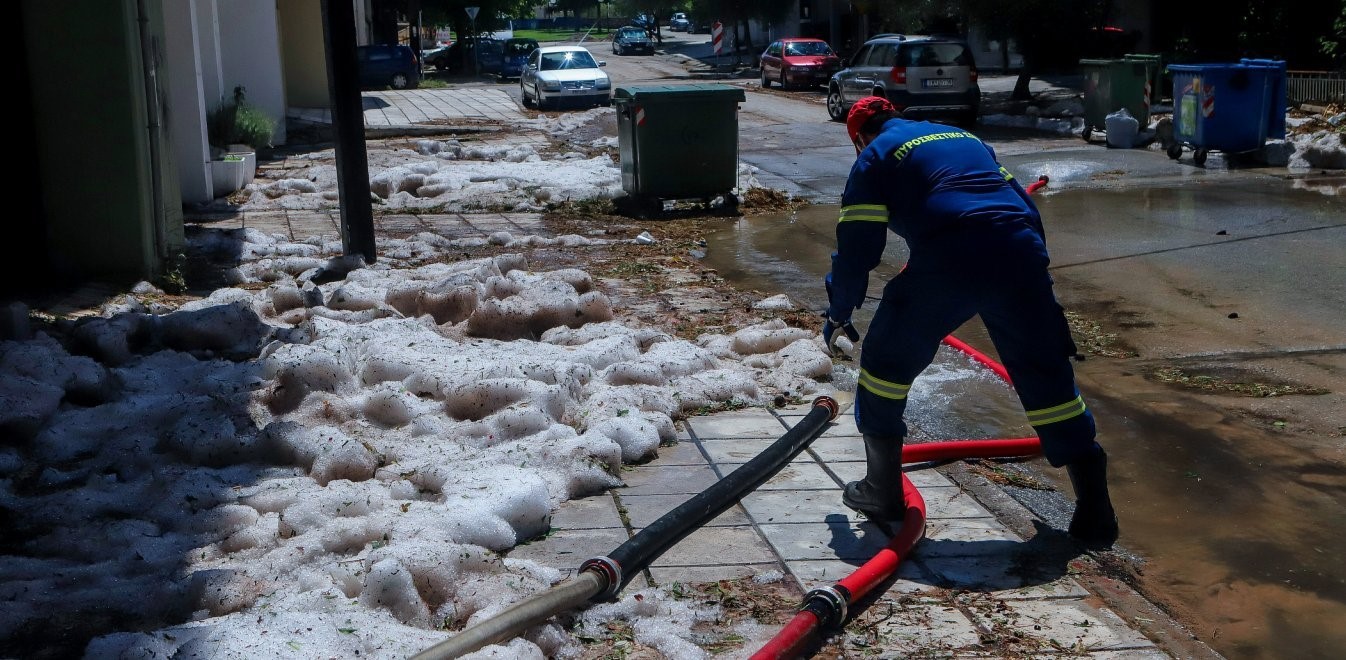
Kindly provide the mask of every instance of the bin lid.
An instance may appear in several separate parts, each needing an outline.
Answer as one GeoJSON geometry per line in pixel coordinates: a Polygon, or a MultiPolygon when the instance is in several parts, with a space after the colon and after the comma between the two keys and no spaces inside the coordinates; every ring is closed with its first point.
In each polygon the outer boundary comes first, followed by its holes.
{"type": "Polygon", "coordinates": [[[744,102],[746,98],[744,90],[736,86],[708,83],[679,85],[661,84],[624,86],[615,89],[614,101],[632,100],[644,104],[648,103],[714,100],[744,102]]]}

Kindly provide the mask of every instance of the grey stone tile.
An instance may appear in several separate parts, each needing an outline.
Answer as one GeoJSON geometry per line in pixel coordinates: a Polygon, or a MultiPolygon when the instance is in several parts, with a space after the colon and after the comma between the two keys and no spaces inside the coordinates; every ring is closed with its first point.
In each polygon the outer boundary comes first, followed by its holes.
{"type": "Polygon", "coordinates": [[[754,458],[767,448],[774,442],[776,438],[743,438],[741,439],[719,439],[703,440],[701,444],[714,463],[744,463],[754,458]]]}
{"type": "Polygon", "coordinates": [[[1103,651],[1091,653],[1087,657],[1097,660],[1156,660],[1167,659],[1173,657],[1156,647],[1149,648],[1139,648],[1116,651],[1103,651]]]}
{"type": "Polygon", "coordinates": [[[676,494],[696,494],[716,482],[718,478],[709,466],[676,466],[644,465],[623,471],[621,476],[626,486],[617,491],[621,495],[676,494]]]}
{"type": "Polygon", "coordinates": [[[1035,600],[1005,601],[1006,608],[971,607],[975,620],[988,627],[997,624],[1007,626],[1024,637],[1080,651],[1111,651],[1153,648],[1153,644],[1138,632],[1133,630],[1119,617],[1109,610],[1095,606],[1083,599],[1035,600]]]}
{"type": "Polygon", "coordinates": [[[778,562],[770,563],[742,564],[711,566],[655,566],[648,570],[656,586],[668,586],[675,582],[688,583],[702,583],[730,579],[736,579],[762,575],[773,571],[784,572],[784,565],[778,562]]]}
{"type": "Polygon", "coordinates": [[[926,504],[927,520],[935,520],[951,518],[988,518],[992,515],[971,496],[955,487],[918,488],[926,504]]]}
{"type": "Polygon", "coordinates": [[[707,460],[696,443],[690,440],[682,440],[674,444],[659,446],[658,455],[651,463],[663,466],[681,465],[686,466],[707,465],[707,460]]]}
{"type": "Polygon", "coordinates": [[[624,529],[605,528],[582,530],[559,530],[543,539],[515,547],[509,554],[510,558],[527,559],[549,566],[561,569],[572,569],[578,567],[584,560],[597,556],[605,555],[630,538],[624,529]]]}
{"type": "MultiPolygon", "coordinates": [[[[908,467],[904,472],[914,485],[919,489],[946,487],[954,487],[953,482],[938,472],[928,469],[916,469],[908,467]]],[[[828,468],[834,472],[843,483],[862,479],[866,472],[866,463],[862,461],[827,461],[828,468]]]]}
{"type": "MultiPolygon", "coordinates": [[[[787,491],[808,490],[827,490],[838,489],[842,487],[819,465],[806,456],[800,455],[804,460],[797,459],[788,464],[779,472],[760,487],[759,491],[783,490],[787,491]]],[[[719,466],[726,475],[739,468],[742,464],[720,464],[719,466]]]]}
{"type": "Polygon", "coordinates": [[[718,566],[726,564],[754,564],[775,562],[779,559],[752,526],[736,526],[732,527],[702,527],[680,541],[654,562],[651,566],[718,566]]]}
{"type": "Polygon", "coordinates": [[[1011,599],[1082,596],[1086,593],[1078,583],[1065,575],[1065,568],[1039,570],[1037,575],[1026,575],[1023,569],[1023,560],[1012,551],[996,555],[970,556],[938,556],[927,558],[922,554],[926,542],[917,545],[912,557],[943,585],[953,589],[990,592],[998,598],[1011,599]]]}
{"type": "MultiPolygon", "coordinates": [[[[864,564],[863,560],[814,560],[788,561],[787,565],[792,573],[799,581],[804,591],[832,585],[848,576],[864,564]]],[[[936,592],[937,588],[921,570],[919,566],[911,562],[902,562],[898,567],[895,578],[886,583],[885,593],[894,594],[923,594],[936,592]]]]}
{"type": "Polygon", "coordinates": [[[980,640],[980,634],[973,622],[959,609],[942,603],[921,601],[901,603],[886,598],[876,603],[870,608],[874,615],[886,617],[875,628],[882,657],[962,657],[961,651],[974,651],[980,640]]]}
{"type": "Polygon", "coordinates": [[[864,461],[866,457],[862,438],[858,435],[851,436],[835,435],[830,433],[816,439],[809,449],[824,461],[864,461]]]}
{"type": "Polygon", "coordinates": [[[770,491],[760,491],[749,494],[741,503],[759,525],[765,524],[841,522],[857,523],[864,519],[842,505],[840,491],[806,491],[792,492],[770,491]]]}
{"type": "Polygon", "coordinates": [[[552,515],[551,522],[553,529],[579,529],[622,528],[623,524],[617,510],[616,504],[611,496],[605,492],[599,495],[564,502],[552,515]]]}
{"type": "MultiPolygon", "coordinates": [[[[688,500],[692,495],[681,494],[671,495],[634,495],[620,494],[622,504],[633,527],[644,527],[688,500]]],[[[735,505],[712,520],[707,526],[725,526],[748,525],[751,521],[742,507],[735,505]]]]}
{"type": "Polygon", "coordinates": [[[840,521],[790,524],[767,524],[759,526],[762,532],[781,557],[787,560],[823,560],[830,559],[853,560],[868,560],[888,544],[890,539],[873,524],[868,522],[856,524],[840,521]]]}
{"type": "Polygon", "coordinates": [[[778,438],[785,433],[786,427],[768,412],[760,409],[747,410],[721,413],[709,416],[692,418],[686,421],[699,439],[732,438],[778,438]]]}
{"type": "Polygon", "coordinates": [[[1024,541],[993,518],[975,519],[932,520],[927,523],[925,539],[921,544],[921,556],[927,558],[946,556],[956,556],[961,557],[1005,554],[1022,548],[1024,541]]]}

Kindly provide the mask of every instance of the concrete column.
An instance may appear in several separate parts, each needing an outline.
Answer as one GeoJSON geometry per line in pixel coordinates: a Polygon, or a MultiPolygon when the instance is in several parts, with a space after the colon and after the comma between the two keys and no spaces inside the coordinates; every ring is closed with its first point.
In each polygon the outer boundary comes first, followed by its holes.
{"type": "Polygon", "coordinates": [[[165,49],[167,72],[165,83],[169,106],[173,110],[168,114],[170,132],[183,203],[210,202],[213,198],[213,191],[206,120],[208,110],[201,67],[195,36],[199,33],[196,12],[197,2],[167,2],[163,4],[165,20],[165,49]]]}
{"type": "Polygon", "coordinates": [[[276,5],[274,0],[230,0],[218,3],[220,46],[225,97],[231,98],[235,87],[241,85],[246,88],[246,100],[263,111],[276,121],[276,130],[273,139],[273,144],[283,144],[285,140],[285,125],[286,101],[276,5]]]}

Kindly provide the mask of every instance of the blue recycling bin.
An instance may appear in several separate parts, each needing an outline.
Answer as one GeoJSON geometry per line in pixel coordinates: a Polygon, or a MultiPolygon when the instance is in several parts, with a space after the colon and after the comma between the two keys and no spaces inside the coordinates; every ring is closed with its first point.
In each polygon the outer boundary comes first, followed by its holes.
{"type": "Polygon", "coordinates": [[[1275,78],[1285,79],[1283,71],[1270,64],[1240,64],[1221,64],[1169,65],[1168,70],[1173,74],[1174,142],[1166,151],[1172,159],[1180,159],[1184,145],[1193,148],[1195,164],[1204,165],[1209,150],[1217,150],[1228,153],[1245,152],[1260,149],[1275,128],[1284,135],[1284,106],[1279,107],[1277,111],[1282,116],[1278,121],[1272,118],[1273,95],[1272,83],[1275,78]]]}
{"type": "Polygon", "coordinates": [[[1267,68],[1270,77],[1268,81],[1271,93],[1268,117],[1268,139],[1284,139],[1286,135],[1286,110],[1288,106],[1287,83],[1287,65],[1284,60],[1254,59],[1243,58],[1240,63],[1247,66],[1255,66],[1267,68]]]}

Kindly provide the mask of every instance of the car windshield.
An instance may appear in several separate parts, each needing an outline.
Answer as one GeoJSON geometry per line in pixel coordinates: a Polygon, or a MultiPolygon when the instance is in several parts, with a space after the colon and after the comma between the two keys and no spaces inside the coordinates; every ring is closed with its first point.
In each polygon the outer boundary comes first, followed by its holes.
{"type": "Polygon", "coordinates": [[[511,55],[528,55],[534,50],[538,48],[538,42],[531,40],[511,40],[506,42],[506,50],[511,55]]]}
{"type": "Polygon", "coordinates": [[[831,49],[826,43],[820,42],[788,42],[785,47],[785,55],[816,56],[825,56],[833,54],[831,49]]]}
{"type": "Polygon", "coordinates": [[[540,71],[597,68],[597,64],[588,51],[567,51],[563,52],[545,53],[541,55],[540,71]]]}
{"type": "Polygon", "coordinates": [[[646,38],[646,32],[641,29],[622,29],[620,35],[621,37],[628,38],[646,38]]]}
{"type": "Polygon", "coordinates": [[[973,64],[971,56],[963,45],[955,43],[935,43],[933,44],[918,44],[908,45],[904,50],[903,58],[905,66],[917,67],[966,66],[973,64]]]}

